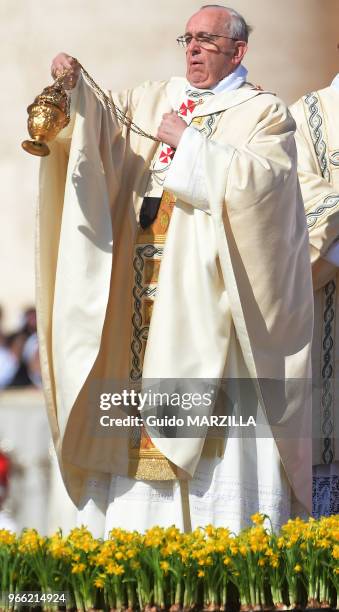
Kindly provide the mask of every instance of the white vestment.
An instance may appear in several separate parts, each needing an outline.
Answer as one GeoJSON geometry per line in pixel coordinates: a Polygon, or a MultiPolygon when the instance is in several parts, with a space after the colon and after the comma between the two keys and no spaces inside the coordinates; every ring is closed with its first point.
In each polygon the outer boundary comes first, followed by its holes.
{"type": "MultiPolygon", "coordinates": [[[[204,439],[152,439],[154,445],[188,477],[177,482],[140,482],[128,479],[126,445],[121,439],[98,438],[93,433],[87,406],[91,382],[97,379],[127,377],[130,359],[130,310],[133,276],[130,262],[141,204],[149,179],[149,167],[158,145],[118,125],[84,81],[80,82],[73,122],[52,145],[51,157],[42,162],[38,259],[39,327],[44,381],[52,430],[65,484],[77,506],[83,509],[78,520],[88,524],[96,535],[104,535],[113,525],[143,530],[155,524],[175,524],[185,529],[209,522],[239,530],[256,510],[270,515],[276,528],[290,516],[292,496],[296,496],[305,509],[310,506],[310,446],[307,431],[311,403],[306,384],[310,377],[310,349],[313,318],[306,229],[295,169],[294,123],[283,103],[271,94],[247,86],[210,97],[194,110],[191,118],[198,121],[184,132],[163,186],[177,197],[164,249],[143,367],[144,379],[252,378],[257,421],[271,421],[274,403],[279,403],[283,423],[297,417],[297,438],[244,439],[230,436],[222,457],[204,455],[204,439]],[[284,390],[277,399],[269,395],[263,379],[283,381],[284,390]],[[293,388],[285,382],[294,379],[299,383],[293,388]],[[205,118],[204,130],[198,128],[200,118],[205,118]]],[[[167,83],[150,83],[112,98],[143,130],[155,133],[164,112],[178,109],[186,84],[185,79],[173,79],[167,83]]]]}
{"type": "Polygon", "coordinates": [[[298,152],[298,169],[309,232],[314,286],[315,317],[314,336],[312,352],[314,387],[313,400],[313,463],[314,467],[313,488],[313,512],[316,517],[339,512],[339,422],[338,418],[339,390],[338,368],[339,364],[339,241],[339,89],[339,75],[330,87],[310,93],[304,96],[292,106],[291,111],[297,123],[296,140],[298,152]]]}

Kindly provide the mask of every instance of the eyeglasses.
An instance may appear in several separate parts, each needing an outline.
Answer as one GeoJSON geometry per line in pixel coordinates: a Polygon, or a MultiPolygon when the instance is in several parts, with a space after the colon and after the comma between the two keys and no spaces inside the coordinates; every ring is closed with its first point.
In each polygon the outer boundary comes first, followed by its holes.
{"type": "Polygon", "coordinates": [[[239,39],[222,35],[212,34],[204,32],[199,32],[195,35],[189,34],[189,33],[179,36],[176,40],[179,45],[185,48],[190,44],[193,39],[200,44],[203,48],[215,48],[216,44],[216,40],[219,38],[223,38],[235,41],[239,39]]]}

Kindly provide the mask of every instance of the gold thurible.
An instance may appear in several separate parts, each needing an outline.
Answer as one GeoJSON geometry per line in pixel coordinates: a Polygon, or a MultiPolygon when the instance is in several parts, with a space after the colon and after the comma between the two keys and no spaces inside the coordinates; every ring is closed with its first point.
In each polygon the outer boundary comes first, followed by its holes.
{"type": "MultiPolygon", "coordinates": [[[[61,130],[68,125],[70,118],[70,104],[65,85],[71,76],[72,69],[65,69],[55,81],[53,85],[46,87],[42,92],[27,109],[28,115],[28,132],[32,139],[23,141],[21,146],[32,155],[43,156],[49,155],[50,151],[46,143],[54,139],[61,130]]],[[[127,126],[132,131],[155,142],[159,142],[158,138],[146,132],[132,121],[121,109],[114,105],[112,101],[107,95],[96,83],[80,63],[79,64],[82,76],[104,106],[120,124],[127,126]]]]}
{"type": "Polygon", "coordinates": [[[28,120],[27,125],[29,134],[32,140],[26,140],[22,142],[22,148],[31,154],[39,156],[47,156],[50,152],[49,148],[46,143],[54,139],[61,130],[68,125],[70,118],[69,98],[65,90],[62,82],[66,74],[62,74],[54,83],[54,84],[43,89],[42,93],[37,96],[32,104],[27,108],[28,116],[28,120]]]}

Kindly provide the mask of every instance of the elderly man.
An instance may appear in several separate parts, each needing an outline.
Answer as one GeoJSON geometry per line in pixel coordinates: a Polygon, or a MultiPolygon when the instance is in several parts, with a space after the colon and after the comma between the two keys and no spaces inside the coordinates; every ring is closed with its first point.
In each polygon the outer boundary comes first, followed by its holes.
{"type": "Polygon", "coordinates": [[[313,396],[313,424],[314,428],[313,461],[314,466],[313,487],[313,512],[316,517],[339,513],[339,425],[338,420],[339,382],[336,376],[339,360],[339,342],[338,335],[339,309],[338,294],[339,272],[339,128],[339,75],[337,75],[330,86],[319,91],[312,92],[304,96],[292,106],[291,110],[297,124],[296,139],[298,154],[298,170],[308,225],[314,286],[315,320],[312,354],[314,387],[313,396]]]}
{"type": "MultiPolygon", "coordinates": [[[[111,97],[111,109],[89,77],[72,57],[60,53],[52,62],[53,77],[67,68],[70,86],[77,84],[72,94],[72,120],[51,146],[51,156],[42,160],[39,235],[38,290],[41,361],[52,429],[65,485],[80,510],[78,518],[100,536],[114,526],[144,529],[154,524],[176,525],[185,529],[212,522],[238,531],[257,510],[269,514],[276,528],[289,517],[295,496],[306,509],[310,501],[310,462],[308,442],[302,431],[311,411],[306,381],[310,376],[310,348],[312,328],[312,294],[307,232],[295,167],[294,122],[282,101],[246,82],[246,70],[241,63],[246,51],[249,29],[243,18],[232,9],[209,4],[190,17],[184,34],[177,39],[186,51],[186,78],[150,83],[111,97]],[[137,444],[134,436],[116,435],[118,425],[106,432],[107,419],[97,419],[99,390],[128,380],[133,388],[149,390],[149,381],[166,381],[200,390],[207,379],[225,387],[233,417],[240,417],[247,408],[259,423],[294,422],[294,441],[284,435],[244,438],[229,430],[226,442],[187,433],[182,439],[156,434],[145,418],[137,444]],[[117,120],[118,107],[125,115],[122,121],[117,120]]],[[[120,394],[99,394],[114,403],[120,394]]],[[[216,403],[226,413],[221,392],[216,403]]],[[[206,404],[195,411],[208,416],[206,404]]]]}

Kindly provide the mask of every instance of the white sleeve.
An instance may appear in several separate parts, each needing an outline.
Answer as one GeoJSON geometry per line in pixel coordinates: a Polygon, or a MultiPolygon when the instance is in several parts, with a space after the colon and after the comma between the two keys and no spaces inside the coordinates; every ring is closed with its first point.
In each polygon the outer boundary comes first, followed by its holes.
{"type": "Polygon", "coordinates": [[[206,182],[204,174],[202,149],[205,137],[199,131],[192,127],[188,127],[184,131],[180,141],[173,160],[167,174],[164,184],[165,189],[172,192],[177,198],[198,208],[210,214],[209,204],[207,195],[206,182]]]}

